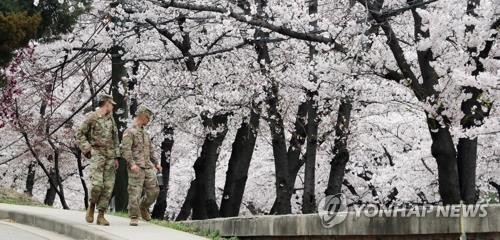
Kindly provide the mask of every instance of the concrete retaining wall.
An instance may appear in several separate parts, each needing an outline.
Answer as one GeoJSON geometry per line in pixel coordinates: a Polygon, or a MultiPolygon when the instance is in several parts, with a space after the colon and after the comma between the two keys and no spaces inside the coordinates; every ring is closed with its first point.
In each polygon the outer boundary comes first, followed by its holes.
{"type": "Polygon", "coordinates": [[[464,231],[469,239],[500,239],[500,205],[491,205],[483,208],[487,212],[486,216],[467,217],[458,215],[453,217],[443,217],[442,214],[438,216],[435,209],[427,209],[425,215],[409,215],[409,211],[386,211],[383,216],[368,217],[363,213],[357,215],[355,212],[342,213],[347,216],[344,221],[332,227],[324,227],[318,214],[247,217],[216,219],[185,222],[206,230],[217,230],[224,236],[237,236],[241,239],[457,239],[464,231]]]}
{"type": "MultiPolygon", "coordinates": [[[[140,221],[139,227],[133,227],[129,226],[130,220],[126,218],[108,215],[107,218],[110,222],[112,226],[101,226],[94,224],[89,224],[84,220],[85,212],[50,208],[24,206],[18,205],[4,204],[0,203],[0,219],[10,219],[19,224],[23,224],[61,234],[79,240],[176,240],[202,240],[206,238],[164,227],[140,221]]],[[[1,233],[0,231],[0,239],[3,239],[1,233]]]]}
{"type": "Polygon", "coordinates": [[[70,237],[74,239],[95,240],[121,240],[121,238],[100,231],[81,225],[75,225],[57,218],[51,218],[47,216],[36,214],[27,213],[19,211],[0,209],[0,219],[9,219],[17,223],[31,226],[57,233],[70,237]]]}

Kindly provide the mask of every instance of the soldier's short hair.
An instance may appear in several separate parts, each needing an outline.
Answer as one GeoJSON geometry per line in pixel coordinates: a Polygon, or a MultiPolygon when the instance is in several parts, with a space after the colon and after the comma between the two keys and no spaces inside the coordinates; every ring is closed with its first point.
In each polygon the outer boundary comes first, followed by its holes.
{"type": "Polygon", "coordinates": [[[145,106],[141,105],[136,112],[136,116],[139,116],[140,114],[144,114],[150,119],[152,119],[153,115],[153,113],[150,109],[145,106]]]}
{"type": "Polygon", "coordinates": [[[112,96],[107,94],[101,94],[100,96],[99,94],[98,101],[98,106],[101,107],[107,102],[109,101],[110,102],[114,105],[117,103],[114,101],[112,96]]]}

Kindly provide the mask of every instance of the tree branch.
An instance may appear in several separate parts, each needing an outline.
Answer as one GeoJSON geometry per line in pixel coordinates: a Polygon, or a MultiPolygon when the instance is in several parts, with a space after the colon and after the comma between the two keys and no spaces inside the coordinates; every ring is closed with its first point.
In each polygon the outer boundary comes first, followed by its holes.
{"type": "Polygon", "coordinates": [[[171,42],[180,50],[182,51],[183,47],[183,46],[182,42],[174,39],[174,34],[165,29],[160,29],[155,22],[150,19],[146,19],[144,20],[152,26],[152,27],[156,29],[158,33],[164,36],[171,42]]]}
{"type": "Polygon", "coordinates": [[[212,12],[216,13],[225,14],[234,19],[241,22],[257,27],[265,28],[274,32],[294,38],[308,41],[324,43],[334,45],[333,49],[340,52],[346,53],[348,51],[343,45],[336,43],[335,38],[328,37],[324,37],[316,34],[303,32],[299,32],[291,29],[284,26],[278,26],[270,23],[262,19],[256,18],[254,16],[238,13],[229,8],[225,8],[221,7],[206,5],[202,5],[179,2],[175,0],[169,1],[162,1],[160,5],[165,8],[169,8],[170,7],[195,11],[199,11],[212,12]]]}
{"type": "Polygon", "coordinates": [[[88,103],[92,101],[92,99],[96,97],[104,88],[111,80],[111,76],[106,82],[99,87],[92,96],[88,99],[76,110],[63,122],[49,133],[48,136],[49,137],[59,130],[62,127],[68,122],[85,107],[88,103]]]}
{"type": "Polygon", "coordinates": [[[419,84],[416,76],[413,72],[410,65],[405,57],[403,49],[400,45],[395,33],[392,28],[389,22],[385,19],[373,13],[374,12],[379,12],[382,6],[383,1],[377,1],[371,2],[363,0],[358,0],[359,3],[366,7],[368,11],[371,16],[380,26],[386,35],[387,39],[387,44],[392,53],[401,72],[404,77],[410,80],[410,86],[416,96],[420,100],[425,100],[425,95],[423,87],[419,84]]]}
{"type": "Polygon", "coordinates": [[[424,159],[425,158],[421,158],[421,161],[426,169],[433,175],[435,175],[435,174],[432,170],[426,163],[424,159]]]}
{"type": "MultiPolygon", "coordinates": [[[[247,45],[252,45],[259,42],[272,43],[279,42],[287,40],[288,39],[277,38],[279,39],[259,40],[245,40],[242,42],[231,47],[226,48],[203,53],[196,54],[192,54],[190,55],[192,58],[203,57],[229,52],[233,51],[233,50],[242,48],[246,46],[247,45]]],[[[168,61],[172,61],[181,60],[186,58],[186,56],[181,56],[177,57],[164,58],[142,59],[127,59],[123,61],[134,61],[149,62],[168,61]]]]}
{"type": "MultiPolygon", "coordinates": [[[[422,7],[427,5],[439,1],[437,0],[429,0],[427,1],[418,2],[416,3],[407,5],[407,6],[392,10],[381,12],[383,13],[379,13],[379,16],[383,18],[389,18],[395,16],[396,16],[409,10],[412,10],[417,8],[422,7]]],[[[373,13],[376,14],[378,13],[373,13]]]]}
{"type": "Polygon", "coordinates": [[[24,151],[2,162],[0,162],[0,165],[6,164],[22,156],[30,150],[24,150],[24,151]]]}
{"type": "MultiPolygon", "coordinates": [[[[208,47],[206,51],[207,53],[211,51],[214,46],[226,36],[229,32],[224,32],[224,33],[214,40],[208,47]]],[[[197,62],[196,63],[196,67],[200,67],[199,66],[201,63],[204,57],[205,56],[201,56],[197,62]]]]}
{"type": "MultiPolygon", "coordinates": [[[[30,152],[35,159],[37,163],[42,169],[45,174],[48,178],[49,183],[54,189],[57,194],[60,198],[64,199],[64,197],[61,192],[60,192],[58,187],[51,177],[51,175],[41,160],[31,144],[29,140],[28,134],[23,130],[22,129],[21,133],[23,136],[30,152]]],[[[63,208],[65,209],[69,209],[68,205],[63,204],[63,208]]]]}

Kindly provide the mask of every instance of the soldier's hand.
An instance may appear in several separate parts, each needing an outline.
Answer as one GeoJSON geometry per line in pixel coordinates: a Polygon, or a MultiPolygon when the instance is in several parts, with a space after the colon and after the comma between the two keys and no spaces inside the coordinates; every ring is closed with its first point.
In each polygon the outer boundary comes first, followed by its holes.
{"type": "Polygon", "coordinates": [[[115,159],[115,169],[118,169],[119,167],[119,160],[117,159],[115,159]]]}
{"type": "Polygon", "coordinates": [[[138,173],[140,169],[139,168],[136,164],[133,164],[130,168],[130,170],[134,173],[138,173]]]}
{"type": "Polygon", "coordinates": [[[156,166],[155,166],[160,173],[162,170],[162,168],[160,164],[156,164],[156,166]]]}

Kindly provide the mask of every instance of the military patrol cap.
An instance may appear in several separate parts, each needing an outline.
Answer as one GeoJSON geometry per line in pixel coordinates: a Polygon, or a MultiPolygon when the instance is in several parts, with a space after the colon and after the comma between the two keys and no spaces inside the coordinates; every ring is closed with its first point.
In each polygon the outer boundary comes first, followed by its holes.
{"type": "Polygon", "coordinates": [[[98,99],[99,99],[99,102],[108,101],[110,102],[114,105],[117,103],[114,101],[112,96],[110,95],[105,94],[101,94],[98,99]]]}
{"type": "Polygon", "coordinates": [[[143,106],[141,105],[136,112],[136,115],[145,114],[149,117],[148,118],[152,119],[153,115],[153,113],[150,109],[145,106],[143,106]]]}

